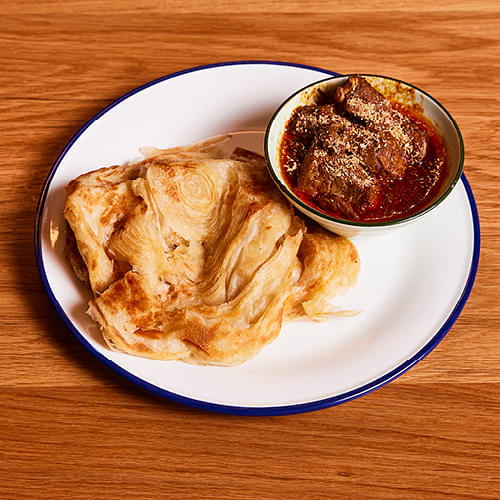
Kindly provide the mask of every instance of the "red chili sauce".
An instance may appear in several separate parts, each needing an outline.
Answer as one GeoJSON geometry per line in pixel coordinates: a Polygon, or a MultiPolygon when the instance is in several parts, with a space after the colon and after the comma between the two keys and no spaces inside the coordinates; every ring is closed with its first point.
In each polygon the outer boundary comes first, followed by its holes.
{"type": "MultiPolygon", "coordinates": [[[[379,180],[381,188],[380,194],[371,206],[363,210],[356,222],[375,222],[388,221],[415,214],[424,207],[429,200],[433,198],[440,188],[446,176],[448,165],[447,153],[444,141],[434,126],[417,111],[401,104],[392,102],[393,108],[405,115],[418,127],[426,132],[428,138],[426,156],[420,163],[409,166],[401,179],[382,177],[379,180]]],[[[280,151],[280,165],[283,176],[288,186],[297,197],[313,208],[332,217],[348,220],[345,215],[337,211],[320,207],[309,194],[299,191],[296,187],[297,183],[298,169],[289,168],[294,165],[301,165],[309,146],[291,132],[287,124],[282,140],[280,151]]]]}

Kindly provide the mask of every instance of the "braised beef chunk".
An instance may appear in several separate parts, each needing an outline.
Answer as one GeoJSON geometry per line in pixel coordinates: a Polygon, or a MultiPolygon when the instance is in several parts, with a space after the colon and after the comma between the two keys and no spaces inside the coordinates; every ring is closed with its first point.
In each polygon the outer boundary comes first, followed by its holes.
{"type": "Polygon", "coordinates": [[[324,208],[336,210],[353,219],[357,219],[361,210],[370,206],[376,201],[379,191],[377,181],[364,168],[359,158],[351,153],[346,153],[342,127],[333,125],[317,134],[302,164],[297,185],[298,189],[314,198],[318,204],[324,208]]]}
{"type": "Polygon", "coordinates": [[[367,103],[378,111],[390,111],[391,106],[384,96],[373,87],[362,77],[356,75],[348,78],[347,82],[341,87],[337,88],[335,94],[335,101],[340,104],[343,104],[346,110],[355,116],[363,120],[369,117],[369,113],[366,108],[367,103]]]}
{"type": "Polygon", "coordinates": [[[329,134],[337,141],[337,135],[341,136],[344,146],[344,150],[341,154],[354,155],[359,159],[365,170],[375,175],[383,175],[392,178],[401,178],[406,168],[406,162],[404,150],[399,145],[390,134],[374,132],[361,125],[344,120],[343,122],[334,124],[329,127],[329,134]]]}
{"type": "Polygon", "coordinates": [[[425,156],[427,148],[427,141],[426,134],[416,126],[405,116],[394,109],[389,101],[363,78],[359,76],[351,76],[344,86],[337,89],[335,95],[335,99],[340,108],[349,115],[363,122],[370,130],[383,131],[393,136],[394,140],[403,145],[405,156],[405,160],[408,165],[421,162],[425,156]]]}
{"type": "Polygon", "coordinates": [[[299,137],[307,139],[312,139],[319,130],[334,123],[348,121],[339,115],[333,104],[327,104],[325,105],[309,105],[301,106],[295,109],[290,119],[289,124],[290,129],[299,137]]]}
{"type": "Polygon", "coordinates": [[[386,132],[381,133],[377,130],[370,129],[355,122],[350,121],[339,114],[333,105],[326,104],[320,106],[310,105],[298,107],[293,113],[288,126],[297,137],[310,140],[321,130],[335,125],[343,134],[350,145],[349,152],[358,156],[368,171],[375,173],[382,173],[391,177],[401,178],[408,163],[405,152],[392,135],[386,132]]]}

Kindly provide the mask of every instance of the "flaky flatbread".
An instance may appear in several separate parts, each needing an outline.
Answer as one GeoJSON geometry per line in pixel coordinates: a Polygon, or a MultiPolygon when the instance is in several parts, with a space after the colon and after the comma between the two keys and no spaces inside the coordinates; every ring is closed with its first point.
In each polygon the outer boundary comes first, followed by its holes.
{"type": "Polygon", "coordinates": [[[329,233],[310,223],[308,227],[276,189],[266,171],[264,158],[239,148],[227,157],[216,140],[190,147],[161,150],[150,148],[143,151],[147,159],[135,164],[105,168],[78,177],[68,185],[65,214],[74,243],[67,248],[71,263],[78,277],[87,282],[94,296],[89,305],[89,313],[98,323],[108,346],[127,353],[154,359],[176,359],[199,364],[237,365],[251,358],[277,337],[285,320],[307,317],[319,320],[334,312],[330,299],[353,286],[359,270],[359,260],[355,247],[346,239],[329,233]]]}

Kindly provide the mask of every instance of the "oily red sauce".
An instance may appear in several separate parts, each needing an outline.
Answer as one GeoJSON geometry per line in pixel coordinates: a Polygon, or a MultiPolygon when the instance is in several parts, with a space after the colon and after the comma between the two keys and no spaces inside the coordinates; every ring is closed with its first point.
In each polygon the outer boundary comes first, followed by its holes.
{"type": "MultiPolygon", "coordinates": [[[[424,207],[427,202],[434,197],[440,188],[446,176],[447,170],[447,154],[444,142],[435,127],[417,111],[398,103],[393,103],[393,107],[406,116],[417,126],[426,132],[428,139],[426,156],[423,161],[407,168],[402,179],[393,179],[381,177],[379,181],[381,186],[380,194],[373,204],[362,212],[356,222],[372,222],[387,221],[414,214],[424,207]]],[[[318,211],[337,218],[347,219],[342,213],[317,205],[311,196],[296,189],[298,171],[309,146],[286,128],[281,142],[280,159],[281,171],[286,182],[295,195],[304,202],[318,211]]]]}

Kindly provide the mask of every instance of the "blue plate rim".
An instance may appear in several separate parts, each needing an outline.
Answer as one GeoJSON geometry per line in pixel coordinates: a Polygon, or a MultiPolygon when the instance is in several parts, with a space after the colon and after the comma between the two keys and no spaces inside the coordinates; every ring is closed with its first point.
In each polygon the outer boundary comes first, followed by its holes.
{"type": "Polygon", "coordinates": [[[143,390],[174,402],[190,406],[198,409],[227,414],[251,416],[273,416],[303,413],[319,410],[345,403],[369,393],[396,379],[429,354],[441,341],[449,331],[464,308],[473,287],[478,268],[480,249],[480,228],[478,211],[471,187],[464,173],[462,173],[461,180],[466,191],[472,217],[474,234],[473,253],[468,277],[462,293],[447,319],[433,337],[414,355],[389,372],[366,384],[353,390],[334,396],[315,401],[290,405],[257,407],[225,405],[186,397],[156,386],[138,377],[107,358],[95,349],[75,327],[54,295],[48,281],[43,261],[41,245],[41,219],[50,183],[59,165],[71,147],[90,125],[111,109],[129,97],[147,88],[159,83],[185,74],[217,67],[244,65],[266,65],[287,66],[308,69],[335,76],[340,73],[309,65],[288,62],[267,60],[245,60],[243,61],[231,61],[202,65],[171,73],[140,86],[123,95],[109,104],[83,125],[73,136],[64,147],[51,168],[42,188],[35,215],[34,234],[35,257],[42,282],[53,305],[66,326],[76,338],[92,355],[114,371],[143,390]]]}

